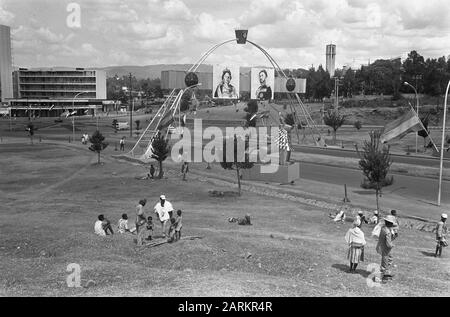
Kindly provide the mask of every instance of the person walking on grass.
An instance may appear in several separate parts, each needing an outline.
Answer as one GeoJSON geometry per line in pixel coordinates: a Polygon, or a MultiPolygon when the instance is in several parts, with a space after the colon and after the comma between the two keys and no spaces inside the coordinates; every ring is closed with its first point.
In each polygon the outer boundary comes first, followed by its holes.
{"type": "Polygon", "coordinates": [[[360,219],[356,219],[353,223],[353,228],[348,230],[345,236],[345,240],[349,246],[348,255],[347,257],[350,263],[349,273],[355,273],[358,265],[360,261],[364,261],[364,247],[366,243],[363,231],[360,229],[361,223],[360,219]]]}
{"type": "Polygon", "coordinates": [[[153,179],[154,179],[155,169],[154,165],[152,163],[150,166],[150,178],[153,179]]]}
{"type": "Polygon", "coordinates": [[[436,230],[436,238],[437,244],[435,253],[435,257],[441,257],[442,252],[442,248],[448,246],[448,241],[447,243],[446,238],[447,230],[446,221],[448,217],[444,212],[441,216],[441,220],[437,223],[436,230]]]}
{"type": "Polygon", "coordinates": [[[165,195],[161,195],[160,198],[160,202],[157,203],[154,208],[154,212],[157,214],[160,221],[162,230],[162,234],[164,238],[167,236],[167,228],[168,222],[174,209],[173,210],[172,204],[168,201],[166,199],[165,195]]]}
{"type": "Polygon", "coordinates": [[[381,265],[380,270],[382,283],[386,283],[388,280],[392,280],[393,275],[391,272],[391,268],[393,260],[392,254],[392,250],[394,246],[393,242],[396,237],[393,232],[393,228],[396,224],[395,216],[389,215],[383,219],[385,224],[381,228],[376,249],[377,253],[382,256],[381,261],[381,265]]]}

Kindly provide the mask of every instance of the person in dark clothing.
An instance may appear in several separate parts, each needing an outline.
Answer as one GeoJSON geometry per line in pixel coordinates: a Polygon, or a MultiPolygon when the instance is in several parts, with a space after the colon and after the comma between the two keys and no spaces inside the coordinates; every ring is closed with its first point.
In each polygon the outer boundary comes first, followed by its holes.
{"type": "Polygon", "coordinates": [[[155,172],[155,168],[154,168],[153,164],[151,164],[150,169],[150,176],[153,180],[155,172]]]}

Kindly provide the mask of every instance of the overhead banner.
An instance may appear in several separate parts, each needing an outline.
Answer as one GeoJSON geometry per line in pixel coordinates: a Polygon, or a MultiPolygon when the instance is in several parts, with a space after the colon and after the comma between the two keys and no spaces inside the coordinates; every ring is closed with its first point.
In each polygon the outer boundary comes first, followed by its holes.
{"type": "Polygon", "coordinates": [[[238,99],[239,97],[240,74],[239,70],[239,66],[225,65],[214,65],[213,68],[213,95],[212,93],[214,99],[238,99]]]}
{"type": "Polygon", "coordinates": [[[251,99],[266,100],[270,100],[274,98],[274,84],[275,80],[274,69],[269,67],[265,68],[251,68],[251,99]]]}

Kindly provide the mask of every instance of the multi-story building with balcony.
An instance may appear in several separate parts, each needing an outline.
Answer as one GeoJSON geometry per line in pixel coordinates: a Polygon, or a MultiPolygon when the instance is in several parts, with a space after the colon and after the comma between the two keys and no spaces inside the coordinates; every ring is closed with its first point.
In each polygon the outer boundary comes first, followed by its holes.
{"type": "Polygon", "coordinates": [[[59,115],[68,109],[79,112],[79,114],[86,113],[89,109],[92,113],[103,108],[103,103],[106,99],[106,76],[105,71],[79,68],[44,68],[32,69],[20,68],[14,71],[13,78],[14,98],[9,101],[14,112],[18,115],[30,109],[40,111],[41,115],[54,116],[59,115]]]}

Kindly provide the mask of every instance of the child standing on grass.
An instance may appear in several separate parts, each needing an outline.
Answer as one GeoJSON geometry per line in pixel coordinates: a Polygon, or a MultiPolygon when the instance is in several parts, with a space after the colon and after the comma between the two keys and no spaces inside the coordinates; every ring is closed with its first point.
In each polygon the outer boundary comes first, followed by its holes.
{"type": "Polygon", "coordinates": [[[170,225],[168,237],[168,242],[171,243],[175,240],[175,234],[176,222],[175,218],[170,218],[170,225]]]}
{"type": "Polygon", "coordinates": [[[137,243],[138,245],[142,245],[144,240],[145,229],[144,225],[145,225],[147,221],[143,210],[145,205],[146,205],[146,199],[141,199],[136,207],[136,221],[135,221],[137,237],[137,243]]]}
{"type": "Polygon", "coordinates": [[[181,210],[177,210],[177,217],[175,221],[175,240],[180,240],[181,236],[182,222],[182,212],[181,210]]]}

